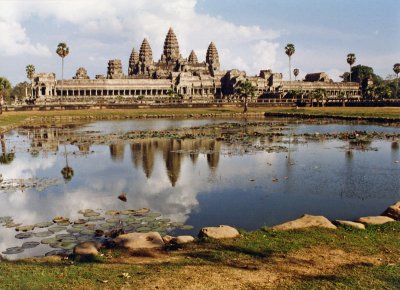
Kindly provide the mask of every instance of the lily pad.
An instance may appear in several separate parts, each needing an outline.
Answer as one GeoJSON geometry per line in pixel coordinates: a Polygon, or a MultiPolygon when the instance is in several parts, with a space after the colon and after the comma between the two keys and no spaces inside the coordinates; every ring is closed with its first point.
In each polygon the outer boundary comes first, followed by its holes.
{"type": "Polygon", "coordinates": [[[40,245],[40,243],[35,241],[31,241],[33,242],[27,242],[23,243],[21,247],[24,249],[28,249],[38,247],[36,246],[40,245]]]}
{"type": "Polygon", "coordinates": [[[93,240],[93,236],[91,235],[81,235],[77,237],[77,240],[80,242],[90,241],[93,240]]]}
{"type": "Polygon", "coordinates": [[[22,231],[24,232],[33,230],[35,227],[35,225],[27,225],[25,226],[19,226],[14,229],[17,231],[22,231]]]}
{"type": "Polygon", "coordinates": [[[136,227],[132,226],[126,226],[128,227],[124,227],[123,229],[125,233],[132,233],[136,231],[136,227]]]}
{"type": "Polygon", "coordinates": [[[76,237],[71,234],[59,234],[54,237],[58,240],[69,239],[76,239],[76,237]]]}
{"type": "Polygon", "coordinates": [[[112,223],[102,223],[104,224],[100,224],[100,227],[104,229],[111,229],[115,227],[116,225],[112,223]]]}
{"type": "Polygon", "coordinates": [[[100,216],[100,213],[96,212],[92,211],[94,212],[88,212],[82,215],[84,215],[84,217],[91,217],[100,216]]]}
{"type": "Polygon", "coordinates": [[[96,212],[94,210],[90,209],[82,209],[84,210],[79,210],[78,213],[83,214],[89,213],[92,212],[96,212]]]}
{"type": "Polygon", "coordinates": [[[56,216],[58,217],[53,218],[53,222],[56,223],[63,223],[68,222],[69,224],[69,218],[64,217],[60,216],[56,216]]]}
{"type": "Polygon", "coordinates": [[[94,235],[95,231],[96,230],[90,229],[83,229],[80,233],[83,235],[94,235]]]}
{"type": "Polygon", "coordinates": [[[185,225],[178,227],[182,230],[192,230],[194,227],[191,225],[185,225]]]}
{"type": "Polygon", "coordinates": [[[104,213],[107,215],[118,215],[121,213],[119,211],[115,210],[108,210],[104,213]]]}
{"type": "Polygon", "coordinates": [[[6,251],[2,252],[2,254],[10,255],[15,254],[21,253],[25,250],[21,247],[10,247],[12,248],[7,248],[6,251]]]}
{"type": "Polygon", "coordinates": [[[40,222],[42,223],[38,223],[37,222],[36,227],[41,228],[46,228],[51,226],[54,224],[51,222],[40,222]]]}
{"type": "Polygon", "coordinates": [[[164,219],[158,219],[157,221],[160,223],[168,223],[172,220],[166,218],[164,219]]]}
{"type": "Polygon", "coordinates": [[[50,228],[47,230],[54,233],[66,230],[68,228],[61,226],[55,226],[50,228]]]}
{"type": "Polygon", "coordinates": [[[44,231],[40,232],[37,232],[32,234],[36,237],[40,237],[42,238],[45,237],[51,237],[49,236],[53,235],[53,233],[48,231],[44,231]]]}
{"type": "Polygon", "coordinates": [[[98,216],[90,216],[92,217],[88,217],[88,221],[98,221],[106,219],[104,218],[106,217],[98,216]]]}
{"type": "Polygon", "coordinates": [[[20,233],[16,235],[15,234],[15,238],[20,239],[26,239],[32,237],[33,233],[29,232],[22,232],[24,233],[20,233]]]}
{"type": "Polygon", "coordinates": [[[150,209],[146,208],[143,208],[136,210],[135,213],[140,214],[146,214],[150,212],[150,209]]]}
{"type": "Polygon", "coordinates": [[[53,244],[58,242],[58,241],[57,239],[53,237],[54,238],[49,238],[41,240],[41,243],[44,244],[53,244]]]}
{"type": "Polygon", "coordinates": [[[140,227],[135,230],[138,232],[142,232],[140,233],[146,232],[150,232],[151,230],[151,228],[149,227],[140,227]]]}
{"type": "Polygon", "coordinates": [[[169,225],[174,228],[185,226],[184,225],[184,223],[180,222],[174,222],[169,225]]]}
{"type": "Polygon", "coordinates": [[[161,213],[155,212],[151,212],[146,215],[149,217],[151,217],[156,218],[161,216],[161,213]]]}
{"type": "Polygon", "coordinates": [[[129,209],[127,210],[122,210],[120,213],[120,214],[125,215],[129,215],[135,213],[135,210],[129,209]]]}
{"type": "Polygon", "coordinates": [[[18,227],[22,225],[23,224],[19,223],[18,224],[13,222],[9,222],[11,223],[7,223],[3,225],[7,228],[13,228],[18,227]]]}
{"type": "Polygon", "coordinates": [[[111,219],[107,219],[106,222],[111,224],[115,224],[120,222],[121,220],[118,218],[109,218],[111,219]]]}
{"type": "Polygon", "coordinates": [[[13,221],[12,217],[8,216],[2,216],[4,217],[0,217],[0,223],[9,223],[13,221]]]}
{"type": "Polygon", "coordinates": [[[46,253],[45,256],[54,256],[63,255],[67,255],[71,254],[72,252],[70,253],[70,251],[61,249],[57,249],[59,250],[53,250],[49,252],[46,253]]]}
{"type": "Polygon", "coordinates": [[[72,228],[82,229],[86,226],[83,224],[74,224],[73,223],[72,228]]]}
{"type": "Polygon", "coordinates": [[[68,221],[64,221],[62,222],[58,222],[57,225],[60,226],[69,226],[70,224],[70,222],[68,221]]]}
{"type": "Polygon", "coordinates": [[[73,228],[69,228],[68,227],[67,232],[72,233],[79,233],[83,230],[83,226],[82,228],[77,228],[71,227],[73,228]]]}
{"type": "Polygon", "coordinates": [[[72,223],[77,224],[84,224],[88,222],[88,220],[86,219],[80,219],[76,220],[72,223]]]}
{"type": "Polygon", "coordinates": [[[66,250],[70,250],[74,248],[77,244],[77,241],[62,241],[59,247],[62,249],[66,250]]]}

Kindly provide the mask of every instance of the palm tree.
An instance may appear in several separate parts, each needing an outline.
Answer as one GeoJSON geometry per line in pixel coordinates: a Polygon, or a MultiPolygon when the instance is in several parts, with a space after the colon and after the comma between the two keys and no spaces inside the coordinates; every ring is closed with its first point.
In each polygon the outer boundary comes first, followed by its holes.
{"type": "Polygon", "coordinates": [[[317,100],[317,105],[319,108],[319,103],[321,100],[321,106],[324,107],[324,101],[326,97],[326,93],[325,89],[318,89],[315,91],[315,95],[314,95],[317,100]]]}
{"type": "Polygon", "coordinates": [[[245,81],[239,83],[236,89],[236,92],[239,96],[240,97],[244,99],[244,108],[243,113],[246,113],[248,109],[248,98],[249,96],[252,97],[255,95],[256,87],[252,85],[253,84],[249,81],[245,81]]]}
{"type": "Polygon", "coordinates": [[[345,102],[347,98],[347,96],[345,92],[343,91],[341,91],[338,96],[338,99],[342,101],[342,106],[345,107],[345,102]]]}
{"type": "Polygon", "coordinates": [[[64,148],[66,161],[66,165],[61,171],[61,173],[65,181],[66,182],[70,181],[72,178],[74,174],[74,172],[73,168],[68,165],[67,153],[66,149],[66,145],[64,143],[64,148]]]}
{"type": "Polygon", "coordinates": [[[347,56],[347,62],[350,66],[350,70],[349,81],[351,82],[352,66],[355,62],[356,61],[356,57],[354,53],[349,53],[347,56]]]}
{"type": "Polygon", "coordinates": [[[393,70],[395,72],[396,76],[396,83],[395,98],[397,98],[398,88],[399,79],[400,67],[400,63],[396,63],[395,65],[394,63],[393,70]]]}
{"type": "Polygon", "coordinates": [[[288,55],[289,59],[289,72],[290,82],[291,80],[291,57],[295,52],[295,48],[294,44],[289,43],[289,44],[286,45],[285,49],[285,53],[288,55]]]}
{"type": "Polygon", "coordinates": [[[62,75],[61,92],[61,97],[63,94],[63,77],[64,63],[64,59],[69,53],[69,48],[66,43],[59,43],[57,47],[56,52],[62,59],[62,75]]]}
{"type": "Polygon", "coordinates": [[[32,84],[33,77],[35,73],[35,66],[32,64],[28,64],[30,65],[27,65],[26,69],[27,77],[31,82],[31,97],[33,97],[33,82],[32,84]]]}
{"type": "Polygon", "coordinates": [[[299,76],[299,69],[297,68],[296,67],[293,71],[293,73],[295,77],[295,82],[297,79],[298,74],[299,76]]]}

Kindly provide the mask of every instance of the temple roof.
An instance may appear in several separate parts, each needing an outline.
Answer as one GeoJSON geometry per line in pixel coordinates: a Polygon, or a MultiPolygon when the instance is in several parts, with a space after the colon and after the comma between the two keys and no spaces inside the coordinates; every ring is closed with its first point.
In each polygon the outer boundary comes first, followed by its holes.
{"type": "Polygon", "coordinates": [[[206,58],[206,62],[210,64],[218,64],[219,66],[219,57],[217,49],[214,43],[212,42],[211,42],[207,50],[206,58]]]}
{"type": "Polygon", "coordinates": [[[179,46],[177,38],[172,28],[170,28],[165,39],[163,53],[166,59],[166,61],[177,61],[180,57],[179,46]]]}
{"type": "Polygon", "coordinates": [[[149,43],[147,39],[145,38],[142,43],[140,48],[139,57],[139,61],[145,63],[152,63],[153,61],[152,50],[149,43]]]}
{"type": "Polygon", "coordinates": [[[198,59],[196,54],[195,54],[194,50],[192,50],[188,58],[188,62],[192,64],[196,64],[198,63],[198,59]]]}
{"type": "Polygon", "coordinates": [[[130,56],[129,63],[130,66],[135,64],[139,62],[139,55],[137,51],[136,52],[135,48],[133,48],[130,56]]]}

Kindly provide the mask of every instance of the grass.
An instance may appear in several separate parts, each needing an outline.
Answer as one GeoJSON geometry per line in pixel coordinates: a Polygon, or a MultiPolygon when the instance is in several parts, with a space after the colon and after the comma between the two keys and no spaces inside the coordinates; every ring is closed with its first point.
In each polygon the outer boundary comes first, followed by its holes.
{"type": "Polygon", "coordinates": [[[83,262],[67,260],[44,260],[36,259],[17,261],[0,261],[0,289],[119,289],[125,287],[144,289],[159,287],[173,289],[189,288],[206,289],[209,282],[217,289],[232,283],[239,283],[244,288],[262,289],[268,287],[298,289],[400,289],[400,222],[377,226],[368,226],[365,231],[344,227],[336,230],[314,229],[280,232],[263,229],[251,232],[241,232],[241,238],[216,241],[208,239],[204,239],[177,249],[170,249],[152,257],[147,256],[132,258],[130,254],[118,252],[112,259],[100,258],[90,262],[83,262]],[[328,251],[337,249],[344,251],[342,255],[327,255],[328,251]],[[264,277],[279,277],[270,284],[264,277]],[[223,284],[218,284],[221,280],[213,280],[213,277],[221,277],[223,284]],[[130,278],[123,277],[121,273],[129,273],[130,278]],[[375,262],[368,262],[373,258],[375,262]]]}

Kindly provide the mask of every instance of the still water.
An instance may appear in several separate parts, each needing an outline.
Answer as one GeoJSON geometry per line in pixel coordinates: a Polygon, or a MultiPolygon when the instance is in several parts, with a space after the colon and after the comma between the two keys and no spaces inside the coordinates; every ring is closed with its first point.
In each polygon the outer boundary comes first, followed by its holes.
{"type": "MultiPolygon", "coordinates": [[[[337,123],[321,124],[292,123],[282,128],[288,135],[280,145],[287,147],[289,151],[255,151],[242,149],[240,145],[234,145],[210,138],[194,138],[181,140],[165,138],[144,138],[128,142],[83,144],[79,143],[79,136],[93,136],[141,130],[166,130],[231,122],[246,124],[246,121],[230,120],[139,120],[96,122],[65,129],[48,128],[34,129],[17,129],[5,135],[1,143],[3,156],[13,151],[13,156],[0,164],[0,172],[4,181],[10,180],[22,184],[30,178],[49,180],[53,181],[37,187],[22,186],[0,190],[0,216],[11,216],[16,223],[28,225],[51,220],[56,216],[65,216],[73,220],[83,217],[77,212],[82,209],[113,210],[148,208],[175,222],[192,225],[194,229],[183,232],[195,236],[202,226],[225,224],[248,230],[253,230],[265,225],[269,226],[297,218],[305,213],[325,216],[330,219],[343,219],[352,220],[364,215],[378,215],[389,205],[400,200],[400,151],[390,140],[374,139],[369,145],[369,150],[355,150],[348,152],[348,142],[337,139],[321,139],[304,142],[291,142],[291,134],[346,132],[360,131],[393,133],[400,134],[400,128],[366,124],[337,123]],[[60,171],[68,164],[74,171],[73,177],[65,182],[60,171]],[[124,191],[128,200],[124,203],[116,197],[124,191]]],[[[9,247],[20,246],[23,242],[41,239],[19,240],[13,238],[17,232],[12,228],[0,227],[0,253],[9,247]]],[[[8,258],[42,255],[50,248],[38,247],[16,255],[7,255],[8,258]]],[[[171,234],[184,233],[180,230],[173,230],[171,234]]],[[[255,143],[262,141],[254,138],[255,143]]]]}

